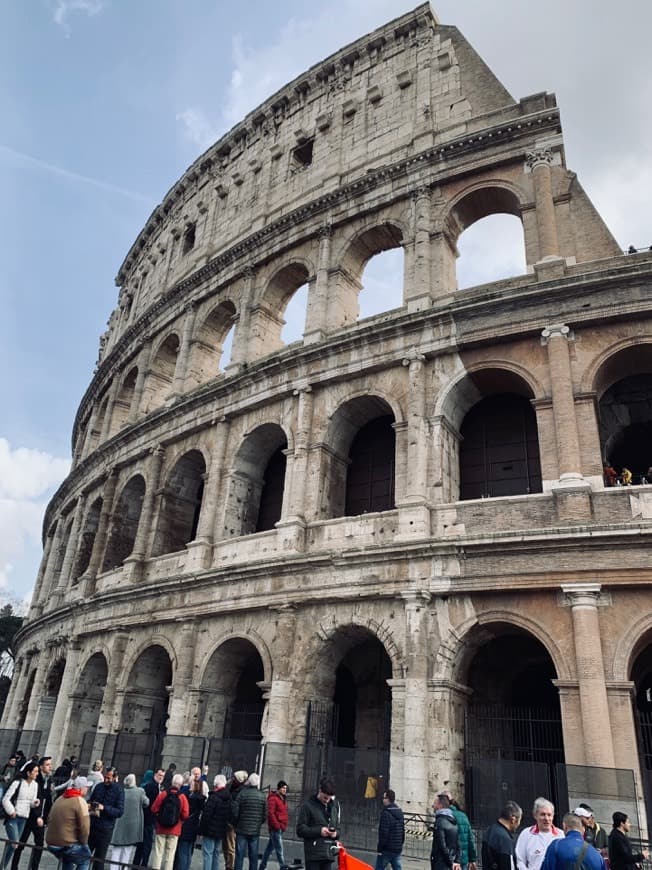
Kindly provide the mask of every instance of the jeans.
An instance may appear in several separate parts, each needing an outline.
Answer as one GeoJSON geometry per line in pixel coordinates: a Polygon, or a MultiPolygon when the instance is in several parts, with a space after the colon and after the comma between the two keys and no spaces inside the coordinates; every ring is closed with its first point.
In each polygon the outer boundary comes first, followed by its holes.
{"type": "Polygon", "coordinates": [[[87,845],[75,844],[65,847],[48,846],[48,850],[61,861],[62,866],[62,870],[73,870],[74,867],[78,870],[89,870],[91,854],[89,847],[87,845]]]}
{"type": "Polygon", "coordinates": [[[189,841],[180,839],[177,845],[176,858],[176,864],[177,870],[189,870],[192,858],[194,845],[194,841],[189,841]]]}
{"type": "Polygon", "coordinates": [[[7,867],[13,855],[19,841],[22,832],[26,822],[26,818],[15,816],[17,817],[6,819],[5,823],[6,833],[6,838],[11,841],[5,845],[2,861],[2,870],[7,867]]]}
{"type": "Polygon", "coordinates": [[[283,846],[282,833],[279,829],[273,831],[269,831],[269,839],[258,870],[265,870],[268,861],[273,851],[275,851],[279,867],[285,866],[285,862],[283,846]]]}
{"type": "Polygon", "coordinates": [[[385,851],[378,854],[376,861],[375,870],[385,870],[386,865],[391,863],[392,870],[402,870],[401,859],[400,853],[393,853],[385,851]]]}
{"type": "Polygon", "coordinates": [[[28,841],[30,834],[33,836],[35,846],[40,847],[31,849],[30,852],[29,870],[38,870],[44,843],[45,826],[38,826],[36,819],[30,817],[27,819],[20,837],[20,843],[13,856],[11,870],[18,870],[22,853],[24,849],[24,844],[28,841]]]}
{"type": "Polygon", "coordinates": [[[222,844],[222,841],[204,836],[202,842],[203,870],[219,870],[219,866],[220,848],[222,844]]]}
{"type": "Polygon", "coordinates": [[[243,870],[245,855],[248,854],[249,870],[257,870],[258,860],[259,835],[249,836],[238,833],[236,835],[235,870],[243,870]]]}

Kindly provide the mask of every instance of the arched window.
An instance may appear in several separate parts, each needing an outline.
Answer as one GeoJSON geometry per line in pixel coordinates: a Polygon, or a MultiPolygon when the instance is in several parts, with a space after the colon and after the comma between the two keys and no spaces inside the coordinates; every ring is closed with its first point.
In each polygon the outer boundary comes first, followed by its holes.
{"type": "Polygon", "coordinates": [[[495,214],[479,220],[462,233],[458,241],[457,281],[458,289],[462,289],[524,274],[527,270],[525,252],[523,227],[520,219],[510,214],[495,214]]]}
{"type": "Polygon", "coordinates": [[[176,462],[166,481],[161,501],[161,507],[154,544],[153,555],[159,555],[183,550],[187,544],[195,538],[198,524],[202,501],[206,468],[204,459],[200,451],[194,450],[187,453],[176,462]]]}
{"type": "Polygon", "coordinates": [[[336,284],[334,296],[337,300],[337,307],[331,307],[329,318],[331,328],[338,328],[354,322],[361,317],[371,316],[403,305],[403,255],[401,230],[393,224],[383,223],[365,230],[354,239],[346,250],[333,279],[336,284]]]}
{"type": "Polygon", "coordinates": [[[234,304],[229,300],[223,300],[205,318],[198,329],[194,339],[187,372],[187,378],[191,387],[204,383],[217,376],[220,371],[224,369],[230,358],[230,354],[236,309],[234,304]]]}
{"type": "Polygon", "coordinates": [[[76,565],[73,567],[72,578],[75,583],[81,577],[89,566],[100,518],[103,500],[100,496],[93,502],[88,511],[86,516],[77,554],[76,565]]]}
{"type": "Polygon", "coordinates": [[[403,303],[404,267],[404,252],[401,246],[381,252],[371,257],[366,264],[362,276],[362,286],[359,298],[359,315],[361,319],[401,307],[403,303]]]}
{"type": "Polygon", "coordinates": [[[138,373],[137,367],[132,367],[125,377],[113,407],[113,418],[111,424],[111,430],[112,434],[118,432],[127,424],[130,413],[135,391],[135,387],[138,373]]]}
{"type": "Polygon", "coordinates": [[[172,332],[165,340],[159,348],[152,362],[145,384],[143,406],[146,414],[162,406],[170,393],[172,388],[180,344],[178,336],[172,332]]]}
{"type": "Polygon", "coordinates": [[[102,571],[108,571],[123,564],[125,559],[131,554],[135,542],[145,491],[145,481],[141,475],[135,475],[124,487],[117,502],[116,508],[112,515],[112,524],[106,548],[102,571]]]}
{"type": "Polygon", "coordinates": [[[254,306],[251,316],[249,354],[253,359],[280,349],[288,341],[301,340],[305,329],[307,293],[307,286],[309,275],[307,267],[302,263],[290,263],[278,271],[270,280],[258,305],[254,306]]]}
{"type": "Polygon", "coordinates": [[[394,420],[393,415],[385,415],[367,423],[361,428],[354,439],[350,449],[346,488],[345,514],[349,516],[370,512],[390,510],[395,507],[394,488],[395,464],[395,434],[393,426],[394,420]]]}

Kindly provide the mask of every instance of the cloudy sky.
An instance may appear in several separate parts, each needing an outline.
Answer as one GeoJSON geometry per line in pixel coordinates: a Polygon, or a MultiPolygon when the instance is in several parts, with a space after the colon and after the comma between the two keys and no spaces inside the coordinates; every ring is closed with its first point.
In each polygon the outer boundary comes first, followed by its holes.
{"type": "MultiPolygon", "coordinates": [[[[224,0],[4,0],[0,58],[0,163],[2,256],[0,260],[0,410],[0,596],[29,597],[40,558],[40,526],[44,506],[69,467],[70,435],[75,410],[92,374],[99,339],[118,294],[113,280],[123,258],[152,209],[198,154],[277,88],[331,52],[416,5],[415,0],[329,0],[229,3],[224,0]]],[[[652,183],[652,63],[648,37],[652,31],[652,4],[643,0],[552,0],[538,5],[517,0],[441,0],[433,5],[442,23],[458,25],[515,98],[544,90],[556,92],[564,125],[567,160],[622,245],[648,246],[652,241],[648,207],[652,183]]],[[[469,284],[492,277],[476,270],[479,263],[496,274],[520,272],[518,255],[496,260],[493,242],[463,238],[460,283],[469,284]]],[[[391,285],[396,264],[389,263],[375,280],[391,285]]]]}

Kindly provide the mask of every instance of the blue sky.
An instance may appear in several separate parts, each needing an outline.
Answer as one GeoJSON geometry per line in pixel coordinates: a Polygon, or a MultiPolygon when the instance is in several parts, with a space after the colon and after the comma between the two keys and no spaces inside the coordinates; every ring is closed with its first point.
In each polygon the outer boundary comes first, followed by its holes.
{"type": "MultiPolygon", "coordinates": [[[[332,0],[226,3],[221,0],[4,0],[0,58],[0,182],[2,191],[0,281],[2,312],[0,325],[0,596],[29,597],[40,558],[40,526],[44,505],[68,469],[72,420],[95,365],[99,336],[118,297],[114,279],[123,258],[153,208],[198,154],[279,86],[341,46],[416,5],[414,0],[332,0]]],[[[616,8],[605,0],[557,0],[535,5],[520,1],[444,0],[433,5],[442,22],[458,26],[516,98],[543,90],[556,92],[564,124],[567,160],[622,245],[648,246],[652,241],[648,204],[652,181],[652,63],[648,45],[652,24],[652,4],[625,0],[616,8]]],[[[474,262],[506,273],[520,271],[517,261],[496,262],[492,242],[470,239],[464,241],[465,284],[489,278],[475,271],[474,262]]]]}

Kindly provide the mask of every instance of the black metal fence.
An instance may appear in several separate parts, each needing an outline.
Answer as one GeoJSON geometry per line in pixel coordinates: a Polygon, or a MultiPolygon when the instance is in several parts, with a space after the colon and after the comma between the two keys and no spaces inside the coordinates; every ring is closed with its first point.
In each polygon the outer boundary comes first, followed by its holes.
{"type": "Polygon", "coordinates": [[[8,759],[17,749],[21,749],[27,758],[35,754],[43,752],[45,748],[42,744],[42,731],[30,731],[18,729],[0,729],[0,759],[8,759]]]}

